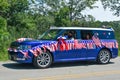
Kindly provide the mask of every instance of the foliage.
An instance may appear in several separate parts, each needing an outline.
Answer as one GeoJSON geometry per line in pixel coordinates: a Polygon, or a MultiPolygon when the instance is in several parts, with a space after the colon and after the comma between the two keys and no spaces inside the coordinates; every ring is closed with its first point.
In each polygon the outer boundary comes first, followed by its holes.
{"type": "Polygon", "coordinates": [[[85,18],[83,14],[81,12],[87,8],[91,8],[89,9],[96,7],[92,5],[98,0],[33,0],[35,1],[34,6],[32,10],[34,10],[34,12],[35,12],[39,13],[38,12],[42,15],[47,15],[52,16],[55,22],[54,25],[57,26],[69,26],[73,24],[71,23],[75,21],[73,20],[79,20],[83,18],[85,18]]]}
{"type": "Polygon", "coordinates": [[[120,0],[101,0],[102,3],[105,9],[108,8],[112,11],[114,15],[120,16],[120,0]]]}
{"type": "Polygon", "coordinates": [[[0,17],[0,50],[2,53],[0,55],[0,59],[1,59],[5,60],[3,59],[8,57],[6,56],[7,54],[5,49],[7,48],[5,47],[9,47],[7,45],[9,44],[4,41],[8,41],[9,37],[9,32],[8,34],[7,29],[6,24],[7,26],[6,21],[3,17],[0,17]],[[4,45],[4,46],[3,47],[3,45],[4,45]],[[4,55],[4,53],[5,53],[5,54],[4,55]]]}
{"type": "Polygon", "coordinates": [[[8,2],[6,1],[8,0],[0,0],[0,15],[2,15],[7,11],[9,6],[10,6],[8,2]]]}

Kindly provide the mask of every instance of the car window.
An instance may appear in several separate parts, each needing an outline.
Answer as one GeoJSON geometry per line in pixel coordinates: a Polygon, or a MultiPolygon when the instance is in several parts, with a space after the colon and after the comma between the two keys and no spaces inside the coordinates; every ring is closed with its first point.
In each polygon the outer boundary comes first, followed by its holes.
{"type": "Polygon", "coordinates": [[[47,31],[40,36],[39,39],[44,40],[51,40],[55,39],[58,34],[61,30],[57,30],[59,29],[55,30],[51,30],[47,31]]]}
{"type": "Polygon", "coordinates": [[[93,34],[91,30],[82,30],[80,31],[81,37],[81,39],[84,40],[88,40],[92,39],[93,34]]]}
{"type": "Polygon", "coordinates": [[[67,38],[65,39],[71,40],[72,39],[76,39],[77,37],[77,35],[76,30],[65,30],[62,35],[63,36],[67,38]]]}

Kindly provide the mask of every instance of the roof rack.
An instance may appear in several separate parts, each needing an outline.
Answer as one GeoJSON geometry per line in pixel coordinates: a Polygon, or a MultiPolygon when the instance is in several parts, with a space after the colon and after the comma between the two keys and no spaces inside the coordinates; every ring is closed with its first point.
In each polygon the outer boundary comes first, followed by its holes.
{"type": "Polygon", "coordinates": [[[53,26],[49,28],[52,29],[68,29],[69,30],[74,29],[87,30],[105,30],[110,31],[114,31],[114,29],[112,28],[96,28],[84,27],[57,27],[53,26]]]}

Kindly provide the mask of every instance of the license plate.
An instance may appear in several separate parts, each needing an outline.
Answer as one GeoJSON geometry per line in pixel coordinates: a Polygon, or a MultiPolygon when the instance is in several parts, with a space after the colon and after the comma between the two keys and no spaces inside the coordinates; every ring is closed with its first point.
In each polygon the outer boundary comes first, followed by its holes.
{"type": "Polygon", "coordinates": [[[16,60],[25,60],[25,58],[16,58],[16,60]]]}

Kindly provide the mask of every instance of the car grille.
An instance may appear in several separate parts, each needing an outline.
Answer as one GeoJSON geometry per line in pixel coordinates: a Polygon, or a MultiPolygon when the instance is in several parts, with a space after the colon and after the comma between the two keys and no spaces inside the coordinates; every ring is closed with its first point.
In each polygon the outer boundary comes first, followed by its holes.
{"type": "Polygon", "coordinates": [[[9,54],[9,59],[12,60],[16,60],[17,57],[17,53],[13,52],[8,52],[9,54]]]}
{"type": "Polygon", "coordinates": [[[19,43],[15,41],[16,42],[12,42],[10,45],[10,48],[14,49],[18,49],[18,48],[20,45],[20,43],[19,43]]]}

